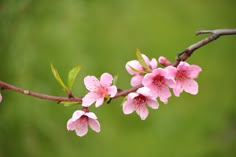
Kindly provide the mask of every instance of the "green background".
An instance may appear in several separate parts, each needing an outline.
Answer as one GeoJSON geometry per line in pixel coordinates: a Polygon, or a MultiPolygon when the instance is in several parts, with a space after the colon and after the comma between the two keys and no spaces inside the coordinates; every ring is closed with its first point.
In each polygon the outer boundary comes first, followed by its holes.
{"type": "MultiPolygon", "coordinates": [[[[82,79],[87,75],[94,75],[98,77],[104,72],[108,72],[114,75],[119,74],[118,87],[124,89],[129,88],[130,75],[126,71],[124,67],[127,61],[134,59],[136,48],[140,48],[142,52],[151,58],[163,55],[174,61],[176,54],[198,40],[202,39],[206,35],[198,36],[193,35],[197,30],[204,29],[232,28],[236,26],[235,8],[236,4],[234,0],[182,0],[178,1],[154,0],[59,0],[55,1],[43,0],[2,0],[0,6],[0,80],[4,81],[23,88],[38,92],[52,95],[65,96],[64,92],[54,79],[50,70],[50,63],[54,64],[63,78],[67,79],[67,72],[77,64],[81,64],[83,68],[75,82],[73,90],[74,95],[81,96],[86,92],[82,79]]],[[[0,157],[20,156],[24,157],[31,156],[57,157],[72,156],[99,156],[124,157],[128,156],[145,157],[207,157],[236,156],[236,105],[235,101],[236,91],[236,73],[235,69],[236,49],[236,36],[225,36],[198,50],[187,62],[199,65],[204,69],[197,80],[199,84],[199,94],[195,96],[184,93],[179,98],[171,97],[167,106],[160,102],[160,109],[151,111],[147,119],[143,122],[136,114],[124,115],[121,106],[122,98],[114,100],[110,104],[97,108],[91,107],[91,111],[95,112],[101,124],[101,132],[98,134],[90,130],[86,136],[81,138],[76,136],[74,132],[67,131],[66,126],[67,121],[75,110],[80,109],[81,106],[65,107],[52,101],[42,100],[6,90],[2,91],[3,100],[0,106],[0,157]]]]}

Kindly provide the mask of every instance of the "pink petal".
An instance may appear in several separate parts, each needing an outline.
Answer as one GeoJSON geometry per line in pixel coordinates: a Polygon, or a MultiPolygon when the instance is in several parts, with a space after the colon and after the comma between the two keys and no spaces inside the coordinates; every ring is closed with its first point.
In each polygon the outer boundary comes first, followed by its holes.
{"type": "Polygon", "coordinates": [[[191,79],[187,79],[189,80],[185,80],[185,82],[183,84],[183,89],[188,93],[195,95],[198,93],[198,85],[196,81],[191,79]]]}
{"type": "Polygon", "coordinates": [[[85,112],[80,110],[78,110],[74,112],[71,119],[73,121],[79,120],[78,119],[85,114],[85,112]]]}
{"type": "Polygon", "coordinates": [[[104,100],[104,97],[101,97],[97,99],[96,102],[95,106],[98,107],[99,107],[103,104],[104,100]]]}
{"type": "Polygon", "coordinates": [[[140,105],[137,109],[136,111],[138,115],[139,115],[142,120],[145,120],[147,117],[149,113],[147,108],[146,105],[140,105]]]}
{"type": "Polygon", "coordinates": [[[138,70],[142,70],[142,66],[140,64],[137,60],[131,60],[133,61],[129,61],[126,65],[127,66],[125,66],[128,73],[132,75],[137,74],[139,73],[134,71],[129,67],[131,67],[138,70]]]}
{"type": "Polygon", "coordinates": [[[124,114],[129,114],[135,111],[135,104],[131,101],[127,101],[125,102],[124,102],[123,106],[123,110],[124,114]]]}
{"type": "Polygon", "coordinates": [[[165,69],[159,68],[154,70],[153,69],[153,73],[156,75],[154,76],[159,75],[166,77],[169,75],[167,75],[167,71],[165,69]]]}
{"type": "Polygon", "coordinates": [[[147,97],[150,96],[150,92],[151,92],[149,88],[145,87],[140,87],[142,88],[139,88],[136,92],[143,95],[147,97]]]}
{"type": "Polygon", "coordinates": [[[142,56],[142,57],[147,65],[149,65],[150,60],[149,59],[145,54],[141,54],[142,56]]]}
{"type": "Polygon", "coordinates": [[[89,91],[96,91],[97,87],[101,86],[100,85],[100,83],[98,79],[94,76],[86,76],[84,79],[84,83],[86,87],[89,91]]]}
{"type": "Polygon", "coordinates": [[[114,97],[117,93],[117,87],[113,85],[114,86],[109,87],[108,89],[108,93],[107,94],[111,96],[109,97],[114,97]]]}
{"type": "MultiPolygon", "coordinates": [[[[149,73],[145,75],[142,81],[142,84],[147,87],[148,87],[152,84],[154,75],[152,74],[154,73],[149,73]]],[[[154,71],[155,71],[155,70],[154,69],[154,71]]]]}
{"type": "Polygon", "coordinates": [[[165,82],[168,87],[173,88],[174,88],[176,83],[174,79],[166,79],[165,82]]]}
{"type": "Polygon", "coordinates": [[[75,130],[76,128],[77,127],[75,122],[71,119],[69,119],[67,123],[67,130],[75,130]]]}
{"type": "Polygon", "coordinates": [[[85,95],[82,99],[82,106],[87,107],[88,107],[94,103],[99,97],[99,95],[98,94],[93,92],[89,92],[89,93],[85,95]]]}
{"type": "Polygon", "coordinates": [[[181,61],[177,67],[178,70],[187,71],[188,71],[190,65],[186,62],[181,61]]]}
{"type": "Polygon", "coordinates": [[[192,78],[197,78],[199,74],[202,70],[199,66],[195,65],[190,65],[189,70],[189,77],[192,78]]]}
{"type": "Polygon", "coordinates": [[[88,112],[84,114],[91,119],[97,119],[97,116],[92,112],[88,112]]]}
{"type": "Polygon", "coordinates": [[[159,105],[157,101],[156,100],[148,99],[150,100],[146,100],[148,101],[146,102],[149,107],[153,109],[158,109],[159,107],[159,105]]]}
{"type": "Polygon", "coordinates": [[[168,87],[167,86],[163,86],[157,89],[157,93],[160,98],[161,101],[165,103],[167,103],[168,99],[171,95],[171,94],[168,87]]]}
{"type": "Polygon", "coordinates": [[[90,128],[96,132],[100,132],[100,122],[99,124],[98,120],[94,119],[89,119],[88,121],[90,128]]]}
{"type": "Polygon", "coordinates": [[[167,77],[170,78],[175,78],[176,77],[177,69],[178,68],[171,66],[169,66],[165,68],[167,72],[167,77]]]}
{"type": "Polygon", "coordinates": [[[180,96],[180,92],[181,94],[183,90],[182,83],[181,82],[177,80],[176,83],[175,87],[173,88],[173,92],[175,96],[179,97],[180,96]]]}
{"type": "Polygon", "coordinates": [[[133,93],[129,93],[128,96],[128,100],[131,100],[138,96],[139,94],[135,92],[131,92],[133,93]]]}
{"type": "Polygon", "coordinates": [[[113,79],[112,75],[111,75],[108,73],[103,73],[100,78],[100,82],[103,86],[104,87],[109,87],[112,83],[113,79]]]}
{"type": "Polygon", "coordinates": [[[131,82],[131,86],[134,87],[139,85],[142,84],[142,79],[143,81],[144,76],[140,75],[136,75],[132,77],[131,82]]]}
{"type": "Polygon", "coordinates": [[[76,131],[76,134],[81,137],[82,136],[86,135],[88,131],[88,122],[86,121],[81,121],[78,125],[75,131],[76,131]]]}
{"type": "Polygon", "coordinates": [[[157,64],[158,64],[156,59],[154,57],[149,63],[149,64],[151,68],[152,69],[153,69],[157,68],[157,64]]]}

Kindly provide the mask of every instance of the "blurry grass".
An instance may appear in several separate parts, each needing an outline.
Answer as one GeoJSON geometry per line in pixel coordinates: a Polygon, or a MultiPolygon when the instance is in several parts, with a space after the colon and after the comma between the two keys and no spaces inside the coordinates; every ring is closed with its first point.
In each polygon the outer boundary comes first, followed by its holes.
{"type": "MultiPolygon", "coordinates": [[[[203,38],[194,36],[195,31],[202,29],[226,28],[235,27],[236,22],[235,15],[235,2],[231,0],[222,1],[218,0],[214,1],[205,0],[195,1],[174,1],[168,2],[160,0],[139,1],[102,1],[64,0],[56,1],[6,0],[0,2],[0,79],[18,86],[35,91],[55,95],[65,95],[57,84],[50,71],[50,62],[55,65],[63,78],[66,78],[68,70],[78,64],[83,66],[73,89],[76,96],[85,94],[83,79],[85,75],[95,75],[99,77],[104,71],[114,74],[119,74],[118,86],[122,88],[129,88],[129,81],[130,77],[124,69],[126,62],[135,58],[135,51],[137,47],[151,58],[163,55],[173,60],[176,54],[191,44],[203,38]]],[[[120,105],[122,99],[112,101],[110,105],[105,105],[98,109],[91,108],[98,116],[103,129],[98,135],[90,130],[88,135],[82,138],[77,137],[74,132],[68,132],[65,127],[67,120],[78,107],[64,107],[54,102],[36,99],[8,91],[3,91],[3,101],[0,106],[0,156],[100,156],[190,156],[194,157],[205,156],[209,157],[235,156],[236,137],[235,116],[236,110],[234,98],[236,93],[235,88],[236,73],[234,69],[235,63],[235,36],[228,36],[219,39],[197,51],[188,61],[193,64],[201,65],[203,70],[198,79],[200,91],[197,96],[183,94],[178,98],[172,97],[167,105],[162,104],[158,110],[150,110],[150,114],[147,120],[141,121],[136,114],[124,115],[120,105]]]]}

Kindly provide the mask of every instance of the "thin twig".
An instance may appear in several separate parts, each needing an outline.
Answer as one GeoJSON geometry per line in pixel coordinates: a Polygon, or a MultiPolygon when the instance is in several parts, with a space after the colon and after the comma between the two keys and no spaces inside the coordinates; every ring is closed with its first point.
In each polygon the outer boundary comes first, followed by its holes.
{"type": "Polygon", "coordinates": [[[209,36],[199,41],[198,42],[191,45],[185,49],[185,50],[178,54],[177,58],[175,63],[171,64],[176,67],[181,61],[185,61],[186,60],[192,55],[194,51],[204,46],[217,39],[221,36],[226,35],[235,35],[236,33],[236,29],[217,29],[215,30],[201,30],[197,32],[196,31],[196,35],[207,34],[209,34],[209,36]]]}
{"type": "Polygon", "coordinates": [[[22,94],[28,95],[42,99],[44,99],[56,101],[60,103],[61,102],[75,102],[82,103],[82,99],[81,98],[71,97],[72,98],[65,97],[61,97],[48,95],[35,92],[34,92],[20,88],[9,84],[2,81],[0,81],[0,86],[2,90],[5,89],[11,90],[19,93],[24,93],[22,94]]]}

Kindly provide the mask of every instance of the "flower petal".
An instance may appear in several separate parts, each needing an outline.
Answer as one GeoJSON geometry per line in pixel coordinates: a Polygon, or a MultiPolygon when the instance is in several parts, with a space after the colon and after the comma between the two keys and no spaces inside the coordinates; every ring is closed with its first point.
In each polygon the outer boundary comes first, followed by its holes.
{"type": "Polygon", "coordinates": [[[157,93],[160,98],[161,101],[165,103],[169,102],[168,101],[168,99],[171,95],[171,94],[168,87],[167,86],[163,86],[157,89],[157,93]]]}
{"type": "Polygon", "coordinates": [[[104,97],[101,97],[97,99],[96,102],[95,106],[98,107],[99,107],[103,104],[104,100],[104,97]]]}
{"type": "Polygon", "coordinates": [[[69,130],[75,130],[76,128],[76,123],[71,119],[69,119],[67,123],[67,130],[71,131],[69,130]]]}
{"type": "Polygon", "coordinates": [[[197,78],[199,74],[202,70],[199,66],[195,65],[190,65],[189,70],[189,78],[197,78]]]}
{"type": "Polygon", "coordinates": [[[99,124],[98,120],[94,119],[89,119],[88,121],[90,128],[96,132],[100,132],[100,122],[99,124]]]}
{"type": "Polygon", "coordinates": [[[136,112],[140,117],[142,120],[145,120],[147,117],[149,113],[147,108],[146,105],[139,105],[139,106],[136,111],[136,112]]]}
{"type": "Polygon", "coordinates": [[[75,130],[77,135],[81,137],[87,134],[88,130],[88,123],[84,123],[86,124],[80,125],[80,127],[75,130]]]}
{"type": "Polygon", "coordinates": [[[89,91],[96,91],[97,89],[98,86],[99,88],[100,84],[100,83],[98,79],[94,76],[86,76],[84,79],[84,83],[86,87],[89,91]]]}
{"type": "Polygon", "coordinates": [[[130,114],[135,111],[135,105],[132,101],[128,101],[127,99],[127,101],[123,103],[123,110],[124,114],[130,114]]]}
{"type": "Polygon", "coordinates": [[[111,96],[109,97],[114,97],[117,93],[117,87],[114,85],[110,87],[109,86],[107,94],[111,96]]]}
{"type": "Polygon", "coordinates": [[[150,96],[150,92],[151,92],[149,88],[145,87],[140,87],[142,88],[139,88],[136,92],[143,95],[147,97],[150,96]]]}
{"type": "Polygon", "coordinates": [[[97,119],[97,115],[96,117],[95,113],[91,112],[88,112],[84,114],[91,119],[97,119]]]}
{"type": "Polygon", "coordinates": [[[79,120],[78,119],[85,114],[85,112],[80,110],[78,110],[74,112],[71,119],[73,121],[79,120]]]}
{"type": "Polygon", "coordinates": [[[198,93],[198,84],[195,80],[189,79],[187,80],[185,80],[183,84],[183,89],[188,93],[195,95],[198,93]]]}
{"type": "Polygon", "coordinates": [[[134,68],[134,69],[142,71],[143,69],[139,62],[136,60],[132,60],[128,62],[127,63],[125,67],[128,73],[132,75],[136,74],[140,74],[137,72],[133,71],[130,67],[134,68]]]}
{"type": "Polygon", "coordinates": [[[173,78],[173,80],[176,76],[177,70],[177,68],[172,66],[169,66],[165,68],[167,72],[168,78],[173,78]]]}
{"type": "Polygon", "coordinates": [[[93,92],[90,92],[86,94],[82,99],[82,106],[87,107],[88,107],[94,103],[99,97],[99,95],[98,94],[93,92]]]}
{"type": "Polygon", "coordinates": [[[111,75],[108,73],[103,73],[100,78],[100,83],[101,83],[103,87],[109,87],[112,83],[113,79],[112,75],[111,75]]]}
{"type": "Polygon", "coordinates": [[[156,99],[148,99],[147,102],[146,102],[149,107],[153,109],[158,109],[159,108],[159,104],[156,99]]]}
{"type": "Polygon", "coordinates": [[[179,97],[180,95],[181,92],[182,94],[183,88],[181,81],[176,80],[176,84],[174,88],[173,87],[173,92],[175,96],[179,97]]]}
{"type": "MultiPolygon", "coordinates": [[[[154,75],[152,74],[154,73],[149,73],[145,75],[142,81],[142,84],[147,87],[148,87],[152,84],[154,75]]],[[[154,71],[155,71],[155,70],[154,69],[154,71]]]]}
{"type": "Polygon", "coordinates": [[[158,64],[156,59],[154,57],[149,63],[149,64],[151,68],[152,69],[158,68],[157,67],[158,64]]]}
{"type": "Polygon", "coordinates": [[[130,83],[131,83],[131,86],[134,87],[139,85],[142,84],[142,79],[143,81],[144,76],[138,74],[134,76],[133,76],[130,83]]]}
{"type": "Polygon", "coordinates": [[[77,135],[79,136],[83,136],[87,134],[88,130],[88,121],[87,117],[82,117],[82,119],[81,117],[77,123],[77,128],[75,130],[77,135]]]}

